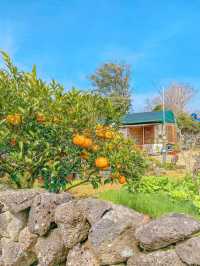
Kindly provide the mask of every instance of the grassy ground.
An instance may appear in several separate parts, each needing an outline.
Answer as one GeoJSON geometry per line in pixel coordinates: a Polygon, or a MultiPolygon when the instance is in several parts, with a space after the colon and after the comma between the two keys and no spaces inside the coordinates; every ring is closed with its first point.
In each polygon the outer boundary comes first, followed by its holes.
{"type": "Polygon", "coordinates": [[[74,188],[69,191],[77,197],[89,197],[87,196],[97,197],[104,200],[110,201],[114,203],[123,205],[133,209],[137,211],[148,215],[153,218],[158,217],[165,214],[173,212],[182,213],[188,214],[200,219],[200,215],[197,208],[189,201],[183,201],[173,200],[167,195],[163,193],[159,192],[151,194],[143,193],[131,193],[123,189],[122,185],[116,184],[111,184],[103,185],[98,189],[93,189],[90,184],[84,184],[80,186],[74,188]]]}
{"type": "Polygon", "coordinates": [[[71,193],[76,197],[87,197],[91,196],[96,197],[101,193],[105,191],[113,190],[117,191],[120,190],[121,186],[121,185],[116,183],[112,184],[108,184],[100,186],[98,189],[94,189],[91,184],[86,183],[88,184],[83,184],[77,187],[71,189],[70,192],[71,193]]]}
{"type": "MultiPolygon", "coordinates": [[[[100,189],[93,189],[92,185],[87,183],[76,187],[70,190],[71,193],[78,197],[83,197],[96,196],[100,193],[109,190],[116,190],[116,191],[120,190],[122,186],[121,185],[117,183],[102,185],[98,188],[100,189]]],[[[167,170],[165,174],[162,174],[162,176],[166,176],[173,180],[178,181],[184,178],[185,175],[186,174],[181,171],[173,170],[167,170]]],[[[73,181],[73,184],[75,184],[80,181],[73,181]]]]}
{"type": "Polygon", "coordinates": [[[165,214],[173,212],[182,213],[188,214],[200,219],[200,216],[197,209],[191,202],[187,201],[173,201],[170,197],[165,194],[161,193],[152,194],[136,193],[130,193],[127,191],[121,190],[115,191],[117,190],[108,190],[99,194],[99,198],[110,201],[114,203],[123,205],[142,213],[147,214],[151,217],[155,218],[165,214]]]}

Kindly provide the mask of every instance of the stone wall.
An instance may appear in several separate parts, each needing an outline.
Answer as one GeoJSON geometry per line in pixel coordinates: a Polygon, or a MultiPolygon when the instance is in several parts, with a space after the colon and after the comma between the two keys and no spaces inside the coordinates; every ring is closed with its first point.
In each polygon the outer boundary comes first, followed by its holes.
{"type": "Polygon", "coordinates": [[[28,190],[8,191],[0,192],[0,235],[1,239],[0,254],[0,266],[28,266],[32,265],[47,266],[88,266],[111,265],[145,266],[170,265],[180,266],[183,265],[200,265],[200,238],[197,233],[200,232],[200,223],[192,218],[181,214],[171,214],[155,220],[149,220],[146,216],[124,207],[92,198],[76,200],[70,194],[66,193],[55,194],[42,191],[28,190]]]}

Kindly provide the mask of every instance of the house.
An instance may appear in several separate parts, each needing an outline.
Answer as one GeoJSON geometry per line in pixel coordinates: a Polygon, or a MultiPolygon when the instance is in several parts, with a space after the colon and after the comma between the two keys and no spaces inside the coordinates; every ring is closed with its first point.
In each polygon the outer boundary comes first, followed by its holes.
{"type": "Polygon", "coordinates": [[[133,113],[125,115],[122,120],[122,125],[120,131],[126,136],[134,139],[135,142],[139,147],[144,148],[150,153],[154,153],[162,151],[163,143],[167,144],[168,147],[172,147],[177,141],[177,132],[176,119],[174,113],[171,111],[167,110],[164,112],[151,112],[133,113]]]}

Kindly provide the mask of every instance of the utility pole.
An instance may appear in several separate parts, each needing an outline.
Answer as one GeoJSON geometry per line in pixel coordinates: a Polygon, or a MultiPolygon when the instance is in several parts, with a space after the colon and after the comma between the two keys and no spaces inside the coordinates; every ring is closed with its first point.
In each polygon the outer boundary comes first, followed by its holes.
{"type": "Polygon", "coordinates": [[[165,109],[165,89],[163,86],[162,91],[162,104],[163,120],[162,136],[163,145],[162,150],[162,163],[165,164],[167,159],[167,150],[166,135],[166,124],[165,109]]]}

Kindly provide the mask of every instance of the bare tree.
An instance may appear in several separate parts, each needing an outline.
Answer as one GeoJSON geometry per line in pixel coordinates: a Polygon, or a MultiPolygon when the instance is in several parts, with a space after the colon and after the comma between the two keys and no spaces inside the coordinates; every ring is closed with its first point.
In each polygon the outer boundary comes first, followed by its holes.
{"type": "MultiPolygon", "coordinates": [[[[171,110],[175,112],[173,113],[179,114],[185,111],[186,107],[189,102],[193,97],[195,94],[195,89],[189,85],[188,84],[180,83],[172,83],[172,84],[168,86],[165,90],[165,107],[171,110]]],[[[162,91],[159,91],[157,96],[150,100],[148,100],[148,109],[154,110],[155,109],[159,110],[159,108],[158,107],[162,105],[162,91]]]]}

